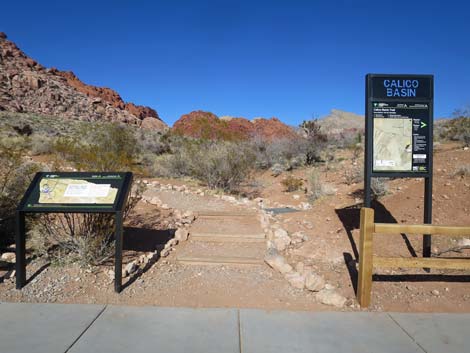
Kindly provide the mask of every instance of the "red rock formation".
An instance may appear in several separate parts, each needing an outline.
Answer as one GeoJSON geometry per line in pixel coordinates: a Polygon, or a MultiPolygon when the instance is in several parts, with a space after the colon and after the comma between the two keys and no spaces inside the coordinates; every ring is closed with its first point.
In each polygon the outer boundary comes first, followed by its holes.
{"type": "Polygon", "coordinates": [[[251,122],[244,118],[233,118],[225,117],[220,119],[213,113],[201,111],[195,111],[184,115],[173,126],[172,131],[177,134],[199,138],[213,139],[234,140],[244,140],[252,138],[256,136],[266,140],[271,140],[285,138],[296,138],[297,136],[293,129],[283,123],[276,118],[266,119],[261,118],[255,119],[251,122]]]}
{"type": "Polygon", "coordinates": [[[73,72],[63,72],[54,68],[46,69],[32,59],[26,56],[13,42],[9,41],[4,33],[0,32],[0,110],[37,113],[76,119],[94,121],[102,120],[123,122],[157,130],[167,130],[167,126],[159,117],[156,111],[148,107],[136,105],[132,103],[125,103],[117,92],[109,88],[105,88],[88,85],[79,80],[73,72]]]}

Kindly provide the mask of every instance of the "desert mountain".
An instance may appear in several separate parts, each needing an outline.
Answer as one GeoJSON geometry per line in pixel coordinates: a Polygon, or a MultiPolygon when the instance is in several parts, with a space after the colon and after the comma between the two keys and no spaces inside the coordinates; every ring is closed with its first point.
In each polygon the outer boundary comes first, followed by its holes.
{"type": "Polygon", "coordinates": [[[91,121],[117,121],[157,130],[164,130],[168,127],[159,117],[156,111],[148,107],[134,105],[133,103],[125,103],[118,93],[111,89],[88,85],[79,80],[73,72],[65,72],[52,68],[45,68],[20,50],[13,42],[9,41],[4,33],[0,32],[0,111],[27,112],[91,121]]]}
{"type": "Polygon", "coordinates": [[[293,129],[276,118],[264,119],[266,118],[256,118],[250,121],[244,118],[236,118],[227,116],[219,118],[213,113],[201,111],[194,111],[181,117],[175,123],[172,129],[177,134],[199,138],[233,140],[245,140],[254,137],[258,137],[266,140],[270,140],[286,138],[294,138],[297,136],[293,129]]]}

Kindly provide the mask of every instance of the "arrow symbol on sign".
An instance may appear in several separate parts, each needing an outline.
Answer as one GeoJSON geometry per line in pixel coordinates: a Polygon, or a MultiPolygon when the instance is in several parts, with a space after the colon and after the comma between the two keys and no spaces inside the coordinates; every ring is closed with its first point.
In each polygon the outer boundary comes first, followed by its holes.
{"type": "Polygon", "coordinates": [[[424,122],[421,122],[421,128],[423,128],[427,126],[428,125],[424,122]]]}

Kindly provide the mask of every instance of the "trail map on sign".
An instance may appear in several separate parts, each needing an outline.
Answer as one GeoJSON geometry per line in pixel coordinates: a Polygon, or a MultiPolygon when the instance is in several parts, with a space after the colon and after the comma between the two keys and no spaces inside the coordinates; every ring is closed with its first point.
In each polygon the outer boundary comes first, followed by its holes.
{"type": "Polygon", "coordinates": [[[374,143],[373,149],[374,153],[373,159],[374,163],[374,170],[385,171],[410,171],[412,167],[413,119],[408,118],[374,118],[374,135],[373,139],[374,143]]]}
{"type": "Polygon", "coordinates": [[[78,179],[56,178],[43,178],[40,182],[40,188],[39,203],[62,204],[114,204],[118,189],[111,187],[111,184],[100,184],[78,179]]]}

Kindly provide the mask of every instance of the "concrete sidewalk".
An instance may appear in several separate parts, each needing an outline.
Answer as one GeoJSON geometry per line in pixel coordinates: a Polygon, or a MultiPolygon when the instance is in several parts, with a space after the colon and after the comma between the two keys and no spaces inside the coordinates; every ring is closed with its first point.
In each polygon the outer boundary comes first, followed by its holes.
{"type": "Polygon", "coordinates": [[[268,311],[245,309],[203,309],[90,305],[0,303],[0,352],[17,353],[93,352],[108,353],[130,352],[201,353],[251,353],[324,352],[332,353],[347,352],[370,353],[393,352],[462,353],[470,351],[470,314],[424,314],[316,312],[268,311]]]}

